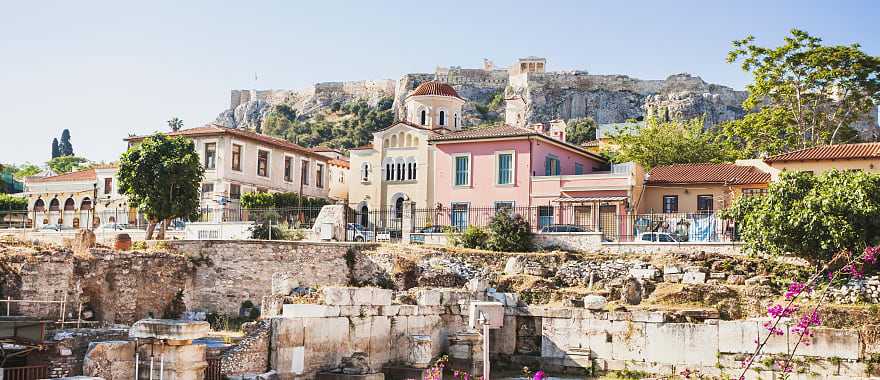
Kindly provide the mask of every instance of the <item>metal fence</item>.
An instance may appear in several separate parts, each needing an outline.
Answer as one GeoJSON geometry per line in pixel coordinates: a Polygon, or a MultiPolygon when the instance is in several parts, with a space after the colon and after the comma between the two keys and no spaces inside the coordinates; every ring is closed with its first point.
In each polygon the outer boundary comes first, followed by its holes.
{"type": "Polygon", "coordinates": [[[32,365],[30,366],[18,367],[0,368],[0,378],[7,380],[36,380],[48,378],[48,365],[32,365]]]}
{"type": "Polygon", "coordinates": [[[267,208],[251,209],[235,207],[227,207],[223,208],[206,208],[200,209],[198,218],[193,221],[202,222],[243,222],[270,223],[274,225],[284,225],[290,228],[307,229],[312,227],[320,212],[322,207],[300,207],[278,208],[267,208]]]}
{"type": "Polygon", "coordinates": [[[733,223],[718,217],[713,213],[632,214],[619,214],[616,206],[564,205],[519,207],[483,207],[477,208],[461,205],[449,208],[412,210],[413,232],[460,232],[469,226],[487,228],[495,215],[502,212],[521,216],[529,225],[532,232],[601,232],[605,241],[616,242],[644,241],[667,242],[676,242],[699,241],[703,242],[732,241],[736,235],[733,223]]]}

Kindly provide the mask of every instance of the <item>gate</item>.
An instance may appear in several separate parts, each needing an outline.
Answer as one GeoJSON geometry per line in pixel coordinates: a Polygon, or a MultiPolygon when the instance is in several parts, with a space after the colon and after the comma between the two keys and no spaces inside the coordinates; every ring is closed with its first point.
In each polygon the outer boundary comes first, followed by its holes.
{"type": "Polygon", "coordinates": [[[223,376],[221,372],[221,359],[218,357],[214,357],[210,358],[207,358],[207,366],[204,379],[207,380],[222,380],[223,376]]]}
{"type": "Polygon", "coordinates": [[[402,237],[402,221],[404,216],[404,212],[411,212],[393,207],[386,207],[379,209],[371,209],[364,205],[360,209],[347,207],[345,215],[346,225],[346,241],[366,242],[377,241],[389,241],[394,242],[399,241],[402,237]]]}
{"type": "Polygon", "coordinates": [[[36,380],[48,378],[48,365],[36,365],[34,366],[15,367],[7,368],[2,368],[2,380],[36,380]]]}

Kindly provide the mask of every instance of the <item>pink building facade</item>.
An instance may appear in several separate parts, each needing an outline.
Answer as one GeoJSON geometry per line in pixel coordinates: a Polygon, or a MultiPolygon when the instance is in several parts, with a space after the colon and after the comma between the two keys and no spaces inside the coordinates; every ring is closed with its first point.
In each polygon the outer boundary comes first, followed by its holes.
{"type": "Polygon", "coordinates": [[[529,219],[530,223],[537,229],[550,225],[567,224],[582,226],[591,226],[593,230],[609,230],[619,235],[630,204],[636,184],[632,167],[614,167],[611,171],[606,160],[579,147],[530,129],[508,126],[502,126],[483,129],[462,131],[433,138],[430,142],[435,148],[434,194],[437,212],[448,211],[450,224],[458,228],[489,218],[498,208],[511,208],[529,219]]]}

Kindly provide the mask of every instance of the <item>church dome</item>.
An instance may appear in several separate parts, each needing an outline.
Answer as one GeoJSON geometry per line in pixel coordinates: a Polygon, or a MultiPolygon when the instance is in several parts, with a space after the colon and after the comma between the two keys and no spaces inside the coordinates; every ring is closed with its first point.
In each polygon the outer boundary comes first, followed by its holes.
{"type": "Polygon", "coordinates": [[[431,95],[438,96],[448,96],[461,99],[461,98],[452,86],[435,80],[430,81],[420,84],[409,96],[431,95]]]}

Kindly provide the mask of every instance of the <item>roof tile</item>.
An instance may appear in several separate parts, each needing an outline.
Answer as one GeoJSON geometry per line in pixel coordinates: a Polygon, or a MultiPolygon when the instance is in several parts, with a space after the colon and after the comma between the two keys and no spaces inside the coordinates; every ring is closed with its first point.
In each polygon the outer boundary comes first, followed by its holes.
{"type": "Polygon", "coordinates": [[[95,168],[90,168],[88,169],[46,177],[42,177],[30,179],[30,182],[34,183],[57,182],[66,182],[96,180],[96,175],[95,168]]]}
{"type": "Polygon", "coordinates": [[[880,142],[874,142],[870,143],[842,144],[817,146],[798,150],[769,157],[763,161],[767,162],[802,161],[834,160],[835,159],[880,159],[880,142]]]}
{"type": "Polygon", "coordinates": [[[753,166],[743,166],[732,164],[723,164],[702,163],[698,164],[680,164],[654,167],[649,173],[647,180],[648,184],[679,184],[702,183],[723,183],[735,185],[742,184],[755,184],[768,183],[771,178],[770,174],[762,171],[753,166]]]}
{"type": "Polygon", "coordinates": [[[456,91],[451,85],[434,80],[421,83],[410,95],[411,96],[430,95],[455,97],[461,99],[461,98],[456,91]]]}

